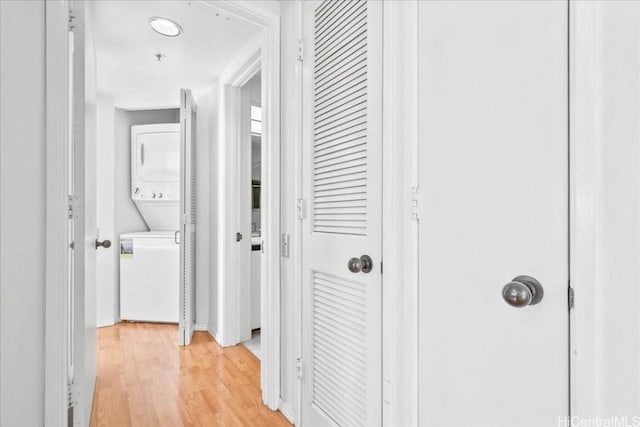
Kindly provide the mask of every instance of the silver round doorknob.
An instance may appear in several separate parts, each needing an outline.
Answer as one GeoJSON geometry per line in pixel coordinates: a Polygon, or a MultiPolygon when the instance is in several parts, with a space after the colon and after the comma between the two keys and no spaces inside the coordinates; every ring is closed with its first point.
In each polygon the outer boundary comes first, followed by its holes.
{"type": "Polygon", "coordinates": [[[541,284],[533,277],[523,275],[515,278],[504,286],[502,290],[503,299],[510,305],[518,308],[537,304],[542,300],[544,292],[541,284]]]}
{"type": "Polygon", "coordinates": [[[372,272],[373,267],[373,262],[370,256],[366,255],[362,255],[360,258],[354,257],[348,260],[348,268],[350,272],[357,273],[361,272],[366,273],[372,272]]]}
{"type": "Polygon", "coordinates": [[[353,257],[348,262],[348,270],[354,273],[358,273],[362,271],[362,263],[360,259],[361,258],[353,257]]]}

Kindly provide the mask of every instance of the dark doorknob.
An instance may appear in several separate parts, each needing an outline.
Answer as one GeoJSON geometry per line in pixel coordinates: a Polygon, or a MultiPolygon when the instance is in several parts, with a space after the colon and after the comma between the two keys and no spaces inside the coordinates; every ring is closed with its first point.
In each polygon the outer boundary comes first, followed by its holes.
{"type": "Polygon", "coordinates": [[[97,238],[95,241],[95,246],[97,250],[100,247],[102,247],[106,249],[110,247],[111,245],[111,241],[106,239],[102,241],[99,241],[97,238]]]}

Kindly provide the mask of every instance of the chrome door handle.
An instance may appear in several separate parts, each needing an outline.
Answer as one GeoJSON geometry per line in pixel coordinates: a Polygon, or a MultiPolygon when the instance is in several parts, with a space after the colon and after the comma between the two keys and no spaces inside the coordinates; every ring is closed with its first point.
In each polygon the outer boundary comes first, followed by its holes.
{"type": "Polygon", "coordinates": [[[542,299],[544,294],[542,285],[534,278],[526,275],[522,275],[515,278],[504,286],[502,290],[503,299],[511,306],[519,308],[539,303],[542,299]]]}
{"type": "Polygon", "coordinates": [[[354,273],[360,273],[358,272],[368,273],[372,271],[373,265],[372,259],[367,255],[363,255],[359,258],[355,257],[350,259],[347,266],[350,271],[354,273]]]}
{"type": "Polygon", "coordinates": [[[97,238],[95,241],[95,248],[97,249],[100,247],[102,247],[106,249],[110,247],[111,245],[111,241],[106,239],[102,241],[99,241],[97,238]]]}

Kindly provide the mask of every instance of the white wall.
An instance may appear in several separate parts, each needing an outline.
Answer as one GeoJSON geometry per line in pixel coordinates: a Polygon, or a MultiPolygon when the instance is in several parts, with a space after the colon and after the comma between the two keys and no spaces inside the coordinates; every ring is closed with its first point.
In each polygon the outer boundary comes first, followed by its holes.
{"type": "MultiPolygon", "coordinates": [[[[600,32],[601,38],[598,53],[601,57],[600,68],[601,119],[599,140],[600,162],[600,180],[597,217],[599,223],[597,277],[597,310],[593,315],[601,322],[597,338],[597,369],[595,377],[598,396],[596,414],[601,416],[624,415],[640,415],[640,2],[601,2],[600,32]]],[[[576,292],[576,308],[580,308],[580,293],[576,292]]]]}
{"type": "Polygon", "coordinates": [[[34,426],[43,424],[44,356],[44,299],[45,255],[44,251],[45,221],[45,139],[44,34],[44,1],[0,1],[0,255],[0,426],[34,426]]]}
{"type": "Polygon", "coordinates": [[[117,279],[118,259],[118,238],[115,231],[115,109],[112,97],[108,95],[99,95],[97,99],[97,114],[96,180],[97,224],[100,240],[109,239],[112,243],[111,248],[98,250],[96,256],[96,321],[98,327],[116,324],[119,317],[118,283],[117,279]]]}

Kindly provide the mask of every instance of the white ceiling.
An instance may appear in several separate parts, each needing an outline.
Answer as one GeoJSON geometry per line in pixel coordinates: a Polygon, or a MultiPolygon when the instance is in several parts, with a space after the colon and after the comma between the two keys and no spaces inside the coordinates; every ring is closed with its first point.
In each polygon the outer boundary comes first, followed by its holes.
{"type": "Polygon", "coordinates": [[[179,105],[179,88],[190,88],[196,95],[206,92],[234,58],[259,33],[260,28],[209,4],[197,1],[139,0],[118,1],[109,0],[91,1],[94,40],[96,48],[97,76],[98,92],[113,96],[116,107],[125,108],[155,108],[179,105]],[[148,24],[148,19],[155,16],[165,17],[177,22],[183,29],[183,34],[174,38],[162,36],[153,31],[148,24]],[[159,63],[154,55],[159,52],[166,55],[159,63]]]}

